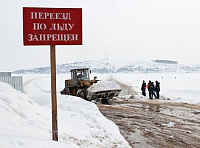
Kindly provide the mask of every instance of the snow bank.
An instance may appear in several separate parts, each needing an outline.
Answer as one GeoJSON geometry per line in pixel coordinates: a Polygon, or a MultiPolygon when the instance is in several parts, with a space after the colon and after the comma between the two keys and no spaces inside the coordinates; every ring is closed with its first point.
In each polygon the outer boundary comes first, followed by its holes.
{"type": "Polygon", "coordinates": [[[119,85],[122,90],[119,95],[120,96],[124,96],[129,95],[133,96],[136,92],[132,85],[130,83],[126,82],[123,81],[111,75],[112,76],[110,76],[106,79],[109,81],[113,81],[119,85]]]}
{"type": "Polygon", "coordinates": [[[33,131],[41,133],[40,132],[40,131],[45,129],[46,126],[47,116],[44,115],[47,113],[47,110],[42,109],[41,107],[24,94],[13,89],[10,85],[0,82],[0,103],[1,121],[4,121],[0,123],[1,124],[0,128],[1,134],[7,134],[11,135],[16,134],[20,136],[25,134],[32,135],[33,131]],[[31,125],[32,129],[29,128],[31,125]]]}
{"type": "Polygon", "coordinates": [[[93,147],[91,148],[108,147],[117,147],[119,148],[130,147],[125,139],[121,135],[117,126],[112,122],[104,117],[99,111],[97,107],[93,104],[85,101],[79,98],[70,96],[64,97],[59,98],[58,109],[58,124],[59,142],[52,141],[51,126],[51,108],[38,105],[31,99],[26,95],[13,89],[10,85],[0,82],[0,110],[1,114],[0,131],[0,146],[4,148],[56,148],[54,147],[63,148],[69,147],[72,148],[86,148],[93,147]]]}
{"type": "Polygon", "coordinates": [[[62,136],[62,139],[66,139],[66,138],[70,141],[75,139],[77,145],[81,145],[81,147],[103,147],[107,148],[118,147],[124,148],[125,147],[129,147],[122,136],[121,135],[118,128],[114,123],[103,116],[99,111],[98,107],[94,104],[86,101],[80,98],[68,96],[67,99],[63,100],[59,105],[60,109],[66,113],[62,114],[61,117],[64,122],[60,125],[63,130],[63,131],[67,131],[67,135],[61,132],[60,134],[65,136],[62,136]]]}

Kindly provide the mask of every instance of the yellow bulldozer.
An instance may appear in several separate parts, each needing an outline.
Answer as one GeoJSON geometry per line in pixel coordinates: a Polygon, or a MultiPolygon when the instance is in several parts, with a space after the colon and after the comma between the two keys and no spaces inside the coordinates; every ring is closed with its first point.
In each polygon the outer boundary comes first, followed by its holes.
{"type": "MultiPolygon", "coordinates": [[[[95,100],[96,101],[101,101],[101,103],[107,103],[109,99],[110,99],[116,96],[120,93],[121,89],[119,88],[108,88],[99,90],[96,88],[94,88],[99,86],[97,85],[95,85],[101,81],[97,80],[97,79],[96,75],[93,80],[90,80],[90,78],[91,70],[88,68],[83,68],[81,69],[72,69],[70,70],[71,74],[71,79],[69,79],[65,80],[65,86],[63,90],[61,92],[62,95],[70,95],[77,96],[89,101],[95,100]]],[[[111,86],[110,83],[109,86],[111,86]]],[[[105,83],[104,85],[106,85],[105,83]]]]}

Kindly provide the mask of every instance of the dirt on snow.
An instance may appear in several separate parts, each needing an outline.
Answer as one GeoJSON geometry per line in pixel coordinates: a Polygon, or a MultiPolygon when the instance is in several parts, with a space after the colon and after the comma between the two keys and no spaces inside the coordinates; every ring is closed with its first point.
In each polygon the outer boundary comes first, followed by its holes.
{"type": "Polygon", "coordinates": [[[117,99],[112,101],[112,105],[107,105],[99,104],[98,106],[102,114],[106,117],[114,122],[119,128],[121,133],[124,137],[129,143],[131,147],[136,148],[200,148],[200,105],[189,104],[183,103],[174,103],[157,99],[144,101],[134,99],[127,101],[122,100],[124,99],[117,99]]]}

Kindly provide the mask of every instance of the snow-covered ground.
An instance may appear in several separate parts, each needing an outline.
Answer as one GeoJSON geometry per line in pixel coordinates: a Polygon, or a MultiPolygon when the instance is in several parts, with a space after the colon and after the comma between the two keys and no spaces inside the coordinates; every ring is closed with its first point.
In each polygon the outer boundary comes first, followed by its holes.
{"type": "MultiPolygon", "coordinates": [[[[28,74],[23,76],[25,94],[14,90],[7,84],[0,82],[0,109],[1,113],[0,134],[0,146],[7,148],[30,148],[35,147],[39,148],[68,147],[72,148],[99,147],[105,148],[110,147],[126,148],[129,147],[128,143],[121,135],[117,126],[111,121],[105,118],[99,111],[95,104],[85,101],[80,98],[69,96],[63,96],[59,93],[64,87],[64,80],[70,78],[70,74],[61,74],[57,75],[57,89],[58,111],[58,129],[59,141],[57,142],[50,139],[52,138],[51,131],[51,112],[50,75],[40,75],[28,74]]],[[[140,88],[143,80],[147,82],[150,80],[154,81],[157,80],[161,83],[161,95],[166,98],[170,98],[170,100],[164,100],[166,101],[183,102],[200,104],[200,90],[197,88],[200,83],[199,74],[91,74],[93,76],[98,76],[98,79],[105,80],[109,78],[113,75],[114,79],[120,81],[120,84],[126,86],[133,86],[133,89],[137,91],[140,99],[148,100],[148,97],[141,98],[140,88]]]]}
{"type": "MultiPolygon", "coordinates": [[[[95,104],[73,96],[61,96],[59,92],[60,86],[58,86],[58,93],[57,97],[58,103],[58,131],[59,141],[57,142],[52,140],[51,127],[52,120],[51,109],[50,84],[50,79],[49,75],[24,75],[24,89],[26,94],[14,90],[10,85],[0,82],[0,110],[1,114],[0,133],[0,147],[5,148],[56,148],[54,147],[63,148],[101,148],[114,147],[123,148],[130,147],[128,143],[120,133],[118,128],[114,123],[103,116],[100,112],[95,104]]],[[[58,82],[59,84],[59,77],[58,82]]]]}
{"type": "MultiPolygon", "coordinates": [[[[172,73],[174,74],[116,74],[115,76],[119,79],[129,82],[131,84],[132,84],[136,91],[141,93],[140,89],[142,84],[142,80],[145,80],[147,84],[149,80],[154,81],[154,83],[157,79],[160,83],[161,90],[160,92],[161,96],[171,99],[168,101],[177,102],[182,102],[189,103],[200,104],[200,91],[199,87],[200,81],[200,74],[198,73],[188,73],[180,74],[182,73],[176,74],[172,73]]],[[[148,98],[149,97],[145,98],[148,99],[148,98]]]]}

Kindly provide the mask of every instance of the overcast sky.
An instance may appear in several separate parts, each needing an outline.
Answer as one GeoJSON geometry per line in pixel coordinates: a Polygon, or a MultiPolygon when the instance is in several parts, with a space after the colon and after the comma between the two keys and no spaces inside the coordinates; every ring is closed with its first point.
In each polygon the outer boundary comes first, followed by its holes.
{"type": "Polygon", "coordinates": [[[200,64],[200,1],[198,0],[112,0],[33,0],[22,0],[18,1],[14,0],[1,0],[0,19],[0,40],[1,46],[0,62],[1,64],[0,71],[11,71],[19,69],[26,69],[46,66],[50,65],[50,46],[23,46],[23,25],[22,8],[27,7],[77,8],[82,8],[83,18],[82,20],[83,24],[83,45],[73,46],[69,45],[63,46],[56,46],[57,64],[61,64],[80,61],[93,60],[98,60],[106,58],[113,60],[121,61],[144,60],[166,59],[171,60],[175,60],[180,63],[191,64],[200,64]]]}

